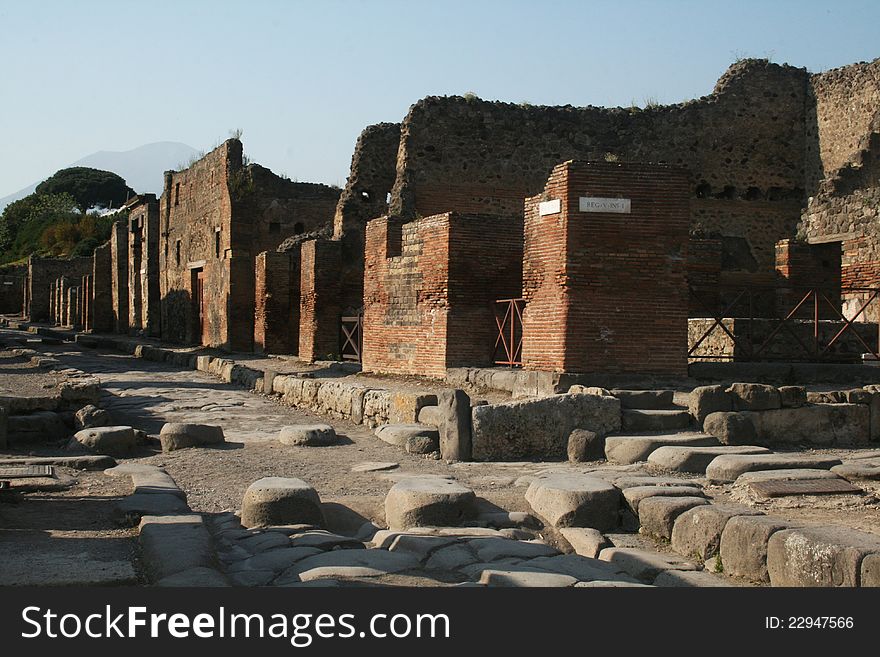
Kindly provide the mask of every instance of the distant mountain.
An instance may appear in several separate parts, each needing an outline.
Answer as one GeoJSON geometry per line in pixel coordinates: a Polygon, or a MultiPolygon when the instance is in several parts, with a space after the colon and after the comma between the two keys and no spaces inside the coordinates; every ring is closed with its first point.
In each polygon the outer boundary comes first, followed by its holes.
{"type": "MultiPolygon", "coordinates": [[[[154,193],[158,195],[162,192],[164,171],[177,168],[188,163],[192,157],[199,155],[197,150],[180,142],[158,142],[148,144],[126,151],[98,151],[67,166],[84,166],[114,172],[126,180],[127,184],[139,193],[154,193]]],[[[15,193],[0,199],[0,212],[7,205],[32,193],[40,182],[56,172],[48,170],[43,179],[15,193]]]]}

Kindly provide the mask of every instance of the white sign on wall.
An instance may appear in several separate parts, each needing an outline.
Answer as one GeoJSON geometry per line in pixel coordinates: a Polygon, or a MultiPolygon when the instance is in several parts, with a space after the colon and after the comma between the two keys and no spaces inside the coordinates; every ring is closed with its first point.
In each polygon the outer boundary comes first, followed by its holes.
{"type": "Polygon", "coordinates": [[[619,213],[629,214],[631,211],[631,200],[622,198],[583,197],[579,197],[579,211],[584,212],[619,213]]]}
{"type": "Polygon", "coordinates": [[[539,203],[539,215],[544,216],[561,212],[561,199],[556,199],[554,200],[547,201],[539,203]]]}

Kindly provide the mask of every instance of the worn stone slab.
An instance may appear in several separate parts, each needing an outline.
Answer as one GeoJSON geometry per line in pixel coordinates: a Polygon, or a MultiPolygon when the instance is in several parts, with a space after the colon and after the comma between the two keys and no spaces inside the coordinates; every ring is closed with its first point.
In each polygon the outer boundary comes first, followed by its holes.
{"type": "Polygon", "coordinates": [[[669,445],[680,446],[718,446],[719,442],[715,437],[705,433],[688,431],[689,432],[681,432],[640,435],[618,435],[605,437],[605,456],[610,463],[630,464],[647,460],[651,453],[661,447],[669,445]]]}
{"type": "Polygon", "coordinates": [[[426,535],[398,534],[393,540],[388,548],[389,551],[400,551],[410,553],[422,562],[434,551],[458,542],[458,537],[426,535]]]}
{"type": "Polygon", "coordinates": [[[286,535],[280,533],[267,531],[254,534],[239,540],[238,545],[249,552],[253,554],[265,552],[276,549],[287,547],[290,541],[286,535]]]}
{"type": "Polygon", "coordinates": [[[704,473],[708,465],[717,457],[724,455],[770,454],[770,450],[766,448],[757,446],[728,446],[706,447],[690,447],[666,446],[655,450],[648,458],[649,463],[674,471],[696,473],[704,473]]]}
{"type": "Polygon", "coordinates": [[[827,469],[840,464],[840,459],[819,455],[770,453],[756,453],[752,454],[731,454],[719,455],[705,468],[706,478],[714,482],[733,482],[743,473],[765,470],[796,469],[827,469]]]}
{"type": "MultiPolygon", "coordinates": [[[[693,479],[682,478],[667,476],[633,475],[625,475],[611,476],[612,483],[617,487],[622,490],[633,487],[646,486],[672,486],[701,487],[700,483],[693,479]]],[[[595,474],[602,475],[601,471],[595,474]]]]}
{"type": "Polygon", "coordinates": [[[777,517],[757,515],[750,516],[738,516],[730,518],[726,524],[722,533],[719,552],[724,572],[733,576],[741,577],[757,582],[770,582],[767,567],[767,545],[772,534],[783,529],[793,528],[796,524],[777,517]]]}
{"type": "Polygon", "coordinates": [[[282,427],[279,433],[278,439],[281,444],[293,446],[326,446],[331,445],[337,442],[337,436],[333,427],[326,424],[305,424],[303,425],[290,425],[282,427]]]}
{"type": "Polygon", "coordinates": [[[676,497],[704,497],[705,495],[702,489],[698,487],[684,486],[640,486],[636,487],[631,487],[623,490],[623,495],[626,503],[635,514],[638,514],[639,503],[646,498],[657,496],[676,497]]]}
{"type": "Polygon", "coordinates": [[[314,569],[320,568],[327,569],[320,574],[326,578],[330,569],[347,568],[366,568],[376,570],[376,574],[395,573],[419,567],[419,561],[415,556],[402,552],[391,552],[380,549],[370,549],[368,550],[333,550],[306,558],[294,564],[279,576],[277,583],[282,584],[291,581],[303,581],[300,575],[314,569]]]}
{"type": "Polygon", "coordinates": [[[862,404],[812,404],[797,408],[785,408],[752,414],[751,418],[755,425],[761,443],[776,446],[802,444],[814,446],[833,446],[868,445],[870,438],[870,408],[862,404]]]}
{"type": "Polygon", "coordinates": [[[614,397],[583,394],[561,394],[496,404],[479,405],[472,408],[472,455],[475,460],[498,461],[520,460],[534,457],[545,458],[567,458],[567,439],[574,429],[584,429],[603,435],[619,430],[621,421],[620,401],[614,397]]]}
{"type": "Polygon", "coordinates": [[[613,389],[609,393],[621,400],[621,408],[634,409],[666,409],[674,404],[674,390],[639,390],[613,389]]]}
{"type": "Polygon", "coordinates": [[[659,574],[652,584],[656,587],[732,587],[736,585],[721,576],[704,571],[692,571],[668,570],[659,574]]]}
{"type": "Polygon", "coordinates": [[[604,445],[605,441],[604,437],[592,431],[581,429],[575,429],[569,436],[567,443],[567,452],[568,460],[574,463],[600,460],[604,458],[604,445]]]}
{"type": "Polygon", "coordinates": [[[155,585],[161,587],[226,587],[230,586],[229,579],[222,573],[215,569],[202,566],[197,566],[165,577],[157,581],[155,585]]]}
{"type": "Polygon", "coordinates": [[[818,495],[862,494],[864,491],[860,488],[851,484],[847,480],[835,479],[780,480],[771,480],[751,483],[747,486],[756,497],[765,499],[790,496],[818,495]]]}
{"type": "Polygon", "coordinates": [[[556,555],[560,554],[559,550],[546,544],[537,542],[519,541],[501,538],[474,538],[469,541],[469,545],[475,552],[479,560],[486,562],[490,562],[500,559],[508,558],[527,559],[556,555]]]}
{"type": "Polygon", "coordinates": [[[225,443],[222,427],[211,425],[183,423],[166,423],[160,431],[159,439],[164,453],[184,448],[209,446],[225,443]]]}
{"type": "Polygon", "coordinates": [[[309,531],[289,537],[289,543],[291,547],[303,547],[316,548],[324,550],[337,549],[362,549],[365,547],[363,542],[354,538],[324,531],[309,531]]]}
{"type": "Polygon", "coordinates": [[[598,581],[584,582],[579,582],[573,586],[576,588],[629,588],[633,587],[642,588],[653,588],[653,585],[635,582],[623,581],[606,581],[596,580],[598,581]]]}
{"type": "Polygon", "coordinates": [[[844,478],[849,481],[880,481],[880,459],[864,459],[855,461],[848,461],[831,468],[831,472],[844,478]]]}
{"type": "Polygon", "coordinates": [[[592,558],[597,558],[602,549],[612,546],[605,536],[597,530],[592,528],[582,528],[570,527],[559,529],[560,533],[571,546],[575,553],[581,556],[592,558]]]}
{"type": "Polygon", "coordinates": [[[320,549],[311,547],[281,547],[283,548],[266,551],[233,563],[229,566],[228,571],[232,573],[247,571],[271,571],[276,573],[286,569],[296,562],[322,552],[320,549]]]}
{"type": "Polygon", "coordinates": [[[817,469],[796,469],[762,470],[744,473],[737,478],[735,482],[736,486],[746,485],[759,482],[772,481],[808,480],[825,479],[839,479],[840,477],[831,470],[817,469]]]}
{"type": "Polygon", "coordinates": [[[115,459],[109,456],[103,455],[79,455],[77,456],[53,457],[32,457],[0,459],[0,466],[46,465],[55,465],[80,470],[86,470],[90,471],[99,470],[106,470],[115,467],[117,463],[115,459]]]}
{"type": "Polygon", "coordinates": [[[618,514],[620,506],[620,491],[605,480],[588,475],[572,474],[556,474],[537,478],[529,487],[525,496],[534,511],[556,527],[592,527],[601,531],[614,528],[618,523],[618,514]]]}
{"type": "Polygon", "coordinates": [[[645,410],[639,409],[622,409],[622,430],[628,432],[647,432],[651,431],[668,432],[688,429],[693,421],[689,411],[682,409],[645,410]]]}
{"type": "Polygon", "coordinates": [[[671,538],[674,523],[677,517],[686,511],[696,506],[709,504],[706,499],[699,497],[666,497],[654,496],[642,500],[639,505],[639,519],[642,532],[663,538],[671,538]]]}
{"type": "Polygon", "coordinates": [[[577,583],[577,579],[569,575],[548,572],[537,570],[530,571],[522,570],[517,571],[500,569],[498,570],[488,569],[482,571],[479,582],[484,585],[492,587],[540,587],[545,588],[570,587],[577,583]]]}
{"type": "Polygon", "coordinates": [[[139,536],[142,549],[142,561],[147,573],[154,582],[174,574],[198,567],[214,568],[215,564],[211,538],[200,515],[195,514],[152,516],[142,516],[139,527],[139,536]]]}
{"type": "Polygon", "coordinates": [[[129,426],[103,426],[80,430],[74,436],[74,440],[87,449],[94,452],[107,455],[128,455],[136,446],[136,440],[133,428],[129,426]]]}
{"type": "Polygon", "coordinates": [[[705,419],[702,431],[715,437],[720,444],[727,445],[755,445],[759,440],[758,433],[752,418],[755,413],[745,412],[716,412],[708,415],[705,419]]]}
{"type": "Polygon", "coordinates": [[[408,423],[406,424],[388,424],[378,427],[375,431],[375,435],[383,441],[389,444],[407,449],[407,445],[416,442],[428,441],[439,447],[439,432],[437,428],[432,426],[415,423],[408,423]]]}
{"type": "Polygon", "coordinates": [[[528,567],[569,575],[581,581],[595,581],[599,580],[637,583],[637,580],[625,573],[616,565],[597,559],[592,559],[574,554],[565,554],[551,557],[538,557],[527,562],[528,567]]]}
{"type": "Polygon", "coordinates": [[[131,518],[138,518],[145,516],[175,515],[189,512],[190,510],[185,501],[176,495],[165,493],[138,493],[127,496],[116,503],[117,511],[131,518]]]}
{"type": "Polygon", "coordinates": [[[691,393],[689,400],[689,410],[691,414],[696,420],[698,427],[702,427],[705,418],[711,413],[718,411],[728,411],[733,410],[733,400],[732,395],[728,394],[724,386],[718,385],[696,387],[691,393]]]}
{"type": "Polygon", "coordinates": [[[782,386],[778,388],[780,396],[781,406],[784,408],[799,408],[807,403],[807,394],[806,389],[802,386],[782,386]]]}
{"type": "Polygon", "coordinates": [[[186,493],[179,488],[171,476],[165,472],[157,469],[156,471],[150,472],[147,471],[131,473],[131,477],[133,489],[133,494],[167,494],[174,495],[185,501],[187,498],[186,493]]]}
{"type": "Polygon", "coordinates": [[[402,529],[421,526],[454,526],[476,515],[475,496],[473,491],[452,480],[426,477],[410,477],[397,482],[387,494],[385,500],[386,521],[391,529],[402,529]]]}
{"type": "Polygon", "coordinates": [[[351,467],[351,471],[357,473],[378,472],[392,470],[399,467],[399,463],[393,462],[377,462],[369,461],[356,464],[351,467]]]}
{"type": "Polygon", "coordinates": [[[671,539],[672,548],[680,554],[689,558],[694,558],[707,562],[718,554],[723,530],[730,519],[737,516],[760,515],[761,512],[741,505],[725,504],[710,504],[689,509],[677,517],[672,530],[671,539]]]}
{"type": "Polygon", "coordinates": [[[425,568],[429,570],[436,570],[447,571],[458,570],[464,567],[479,562],[472,550],[463,544],[453,544],[447,547],[441,548],[431,554],[430,558],[425,563],[425,568]]]}
{"type": "Polygon", "coordinates": [[[484,523],[491,528],[499,529],[525,527],[531,529],[539,529],[543,528],[543,523],[530,513],[522,512],[503,512],[497,512],[481,513],[476,516],[476,522],[480,523],[484,523]]]}
{"type": "Polygon", "coordinates": [[[260,527],[300,523],[323,526],[324,520],[317,492],[305,482],[296,478],[268,477],[252,483],[245,492],[242,507],[241,523],[247,527],[260,527]]]}
{"type": "Polygon", "coordinates": [[[860,585],[862,560],[869,554],[880,553],[880,536],[836,526],[812,526],[777,531],[769,538],[767,564],[770,581],[773,586],[816,587],[852,587],[860,585]]]}
{"type": "Polygon", "coordinates": [[[668,570],[699,570],[700,566],[676,556],[634,548],[626,548],[610,547],[603,550],[599,555],[600,560],[608,562],[637,579],[651,583],[659,573],[668,570]]]}
{"type": "Polygon", "coordinates": [[[732,397],[733,410],[742,411],[762,411],[778,409],[781,407],[781,399],[778,389],[770,385],[750,383],[735,383],[728,387],[727,392],[732,397]]]}

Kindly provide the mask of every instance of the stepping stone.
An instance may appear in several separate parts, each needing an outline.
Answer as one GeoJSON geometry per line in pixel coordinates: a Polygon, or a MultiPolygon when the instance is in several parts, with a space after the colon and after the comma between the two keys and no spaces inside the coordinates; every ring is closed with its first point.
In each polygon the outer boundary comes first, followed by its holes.
{"type": "Polygon", "coordinates": [[[415,423],[408,424],[391,424],[383,425],[376,429],[375,434],[386,443],[400,447],[411,453],[428,453],[439,449],[439,432],[436,427],[415,423]]]}
{"type": "Polygon", "coordinates": [[[693,479],[688,479],[671,477],[635,475],[624,475],[615,477],[611,480],[614,485],[622,490],[632,487],[647,486],[676,486],[695,487],[699,488],[702,485],[697,481],[693,479]]]}
{"type": "Polygon", "coordinates": [[[677,517],[686,511],[696,506],[709,504],[703,497],[664,497],[657,496],[644,499],[639,503],[639,518],[642,533],[669,539],[672,533],[674,523],[677,517]]]}
{"type": "Polygon", "coordinates": [[[770,537],[777,531],[798,526],[797,524],[773,516],[752,515],[731,517],[723,529],[720,544],[720,555],[725,573],[735,576],[746,578],[752,581],[768,583],[770,581],[767,566],[767,548],[770,537]]]}
{"type": "Polygon", "coordinates": [[[763,447],[751,446],[687,447],[668,446],[658,448],[648,458],[649,463],[674,471],[696,473],[704,473],[708,465],[717,457],[724,455],[770,454],[770,450],[763,447]]]}
{"type": "Polygon", "coordinates": [[[267,477],[253,483],[246,489],[242,505],[241,522],[244,527],[261,527],[301,523],[323,526],[324,520],[317,491],[302,480],[295,478],[267,477]]]}
{"type": "Polygon", "coordinates": [[[309,547],[287,547],[260,553],[232,564],[227,568],[230,573],[246,571],[270,571],[275,573],[283,571],[294,563],[310,556],[321,553],[321,549],[309,547]]]}
{"type": "Polygon", "coordinates": [[[629,432],[668,431],[687,429],[691,424],[692,418],[689,412],[683,409],[668,410],[656,410],[622,409],[622,429],[629,432]]]}
{"type": "Polygon", "coordinates": [[[542,543],[529,542],[498,538],[478,538],[469,540],[469,546],[475,551],[478,558],[484,562],[491,562],[499,559],[508,558],[529,559],[537,557],[543,557],[561,554],[557,549],[542,543]]]}
{"type": "Polygon", "coordinates": [[[833,470],[813,469],[789,469],[767,470],[747,472],[739,476],[735,482],[735,486],[747,485],[760,482],[773,481],[809,480],[822,479],[839,479],[840,477],[834,473],[833,470]]]}
{"type": "Polygon", "coordinates": [[[611,544],[605,536],[600,532],[592,528],[563,528],[559,530],[562,536],[571,546],[576,554],[590,558],[596,558],[603,549],[607,547],[611,547],[611,544]]]}
{"type": "Polygon", "coordinates": [[[80,470],[86,470],[90,471],[111,469],[116,466],[116,462],[112,457],[104,455],[80,455],[82,456],[59,457],[37,457],[4,459],[0,459],[0,466],[48,465],[55,465],[80,470]]]}
{"type": "Polygon", "coordinates": [[[605,480],[593,476],[578,474],[554,474],[536,479],[527,490],[525,497],[535,512],[556,527],[591,527],[601,531],[612,529],[617,525],[620,505],[620,491],[605,480]]]}
{"type": "Polygon", "coordinates": [[[880,536],[837,526],[811,526],[777,531],[769,539],[767,553],[767,564],[770,581],[773,586],[803,587],[808,586],[833,586],[854,587],[860,585],[862,561],[869,555],[880,553],[880,536]]]}
{"type": "Polygon", "coordinates": [[[650,582],[654,580],[659,573],[668,570],[701,570],[697,564],[686,561],[678,556],[659,553],[641,549],[612,547],[602,550],[598,559],[610,563],[639,580],[650,582]]]}
{"type": "Polygon", "coordinates": [[[707,562],[718,554],[723,530],[731,518],[741,516],[761,515],[762,513],[744,506],[729,504],[710,504],[689,509],[677,517],[672,530],[671,539],[672,548],[680,554],[707,562]]]}
{"type": "MultiPolygon", "coordinates": [[[[399,572],[419,568],[419,560],[412,555],[402,552],[391,552],[380,549],[370,549],[368,550],[333,550],[309,557],[295,563],[280,576],[277,583],[282,584],[293,581],[303,581],[299,574],[318,568],[325,569],[320,572],[320,577],[333,577],[330,569],[365,568],[376,571],[375,575],[399,572]]],[[[345,570],[337,570],[338,576],[344,576],[345,570]]]]}
{"type": "Polygon", "coordinates": [[[835,479],[780,480],[771,480],[749,484],[749,488],[758,498],[766,499],[791,496],[816,495],[864,494],[862,489],[841,478],[835,479]]]}
{"type": "Polygon", "coordinates": [[[696,571],[668,570],[659,574],[652,584],[656,587],[731,587],[736,586],[723,577],[704,571],[696,571]]]}
{"type": "Polygon", "coordinates": [[[593,559],[571,554],[550,557],[538,557],[527,562],[529,567],[569,575],[581,581],[594,581],[599,580],[638,583],[635,579],[625,573],[616,565],[597,559],[593,559]]]}
{"type": "Polygon", "coordinates": [[[399,463],[393,462],[363,462],[352,466],[351,471],[359,473],[375,472],[391,470],[399,467],[399,463]]]}
{"type": "Polygon", "coordinates": [[[410,477],[397,482],[387,494],[385,500],[385,510],[386,520],[391,530],[423,526],[454,526],[476,515],[475,502],[475,495],[473,491],[452,480],[447,479],[420,477],[410,477]]]}
{"type": "Polygon", "coordinates": [[[464,567],[478,562],[478,560],[471,550],[462,544],[454,544],[433,552],[425,564],[425,568],[429,570],[436,570],[447,571],[458,570],[464,567]]]}
{"type": "Polygon", "coordinates": [[[714,482],[733,482],[743,473],[765,470],[794,469],[828,469],[840,464],[840,459],[816,455],[769,453],[741,454],[730,453],[716,457],[705,469],[707,479],[714,482]]]}
{"type": "Polygon", "coordinates": [[[497,570],[489,569],[482,571],[479,583],[491,587],[540,587],[544,588],[559,587],[571,587],[579,581],[575,578],[569,575],[547,572],[539,570],[522,570],[518,571],[501,569],[497,570]]]}
{"type": "Polygon", "coordinates": [[[337,436],[333,427],[326,424],[315,424],[311,425],[300,425],[286,426],[282,427],[279,433],[279,441],[281,444],[294,446],[326,446],[331,445],[337,442],[337,436]]]}
{"type": "Polygon", "coordinates": [[[647,460],[651,453],[657,449],[666,445],[701,447],[706,446],[719,446],[718,440],[710,435],[698,432],[682,432],[678,433],[671,433],[640,435],[617,435],[605,437],[605,456],[610,463],[629,464],[647,460]]]}
{"type": "Polygon", "coordinates": [[[175,495],[185,501],[187,500],[186,493],[179,488],[171,476],[163,471],[157,469],[151,472],[132,473],[131,477],[133,488],[133,494],[168,494],[175,495]]]}
{"type": "Polygon", "coordinates": [[[880,459],[865,459],[854,461],[848,461],[831,468],[831,472],[844,478],[849,481],[880,481],[880,459]]]}
{"type": "Polygon", "coordinates": [[[222,427],[211,425],[179,423],[166,423],[161,429],[159,437],[163,452],[168,452],[184,448],[199,447],[225,443],[222,427]]]}
{"type": "Polygon", "coordinates": [[[674,390],[635,390],[613,389],[610,393],[621,401],[621,407],[627,409],[667,409],[674,404],[674,390]]]}
{"type": "Polygon", "coordinates": [[[639,486],[625,489],[623,492],[624,498],[630,509],[637,515],[638,511],[639,503],[646,498],[658,496],[675,497],[705,497],[702,488],[686,486],[639,486]]]}
{"type": "Polygon", "coordinates": [[[391,543],[387,550],[392,551],[401,551],[411,554],[421,561],[427,559],[432,552],[447,546],[457,543],[459,539],[455,537],[405,534],[399,534],[391,543]]]}
{"type": "Polygon", "coordinates": [[[84,429],[74,434],[74,440],[80,445],[91,451],[107,455],[123,455],[127,454],[136,447],[136,438],[133,428],[128,426],[109,426],[84,429]]]}

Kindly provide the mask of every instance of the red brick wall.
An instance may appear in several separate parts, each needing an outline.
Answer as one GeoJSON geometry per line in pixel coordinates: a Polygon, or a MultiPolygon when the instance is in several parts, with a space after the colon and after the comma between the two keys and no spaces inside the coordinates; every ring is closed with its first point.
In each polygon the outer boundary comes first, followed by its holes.
{"type": "Polygon", "coordinates": [[[524,267],[524,290],[527,302],[524,324],[524,348],[525,368],[573,372],[639,372],[686,376],[688,298],[686,276],[689,209],[688,177],[684,170],[668,166],[598,162],[568,162],[554,168],[545,191],[544,199],[562,199],[562,213],[538,218],[535,197],[526,204],[526,261],[524,267]],[[631,214],[583,213],[577,209],[580,196],[631,199],[631,214]]]}
{"type": "Polygon", "coordinates": [[[256,257],[255,280],[256,297],[255,314],[254,351],[277,354],[290,354],[298,351],[299,331],[299,266],[299,250],[289,252],[263,252],[256,257]]]}
{"type": "Polygon", "coordinates": [[[303,243],[301,247],[299,355],[301,359],[311,361],[337,357],[339,350],[340,316],[339,297],[340,280],[339,275],[341,248],[340,242],[331,240],[311,240],[303,243]]]}
{"type": "Polygon", "coordinates": [[[371,221],[367,226],[366,251],[363,367],[368,371],[443,377],[448,367],[492,365],[496,331],[493,311],[495,299],[518,297],[521,286],[522,228],[518,218],[445,213],[402,224],[397,219],[385,217],[371,221]]]}

